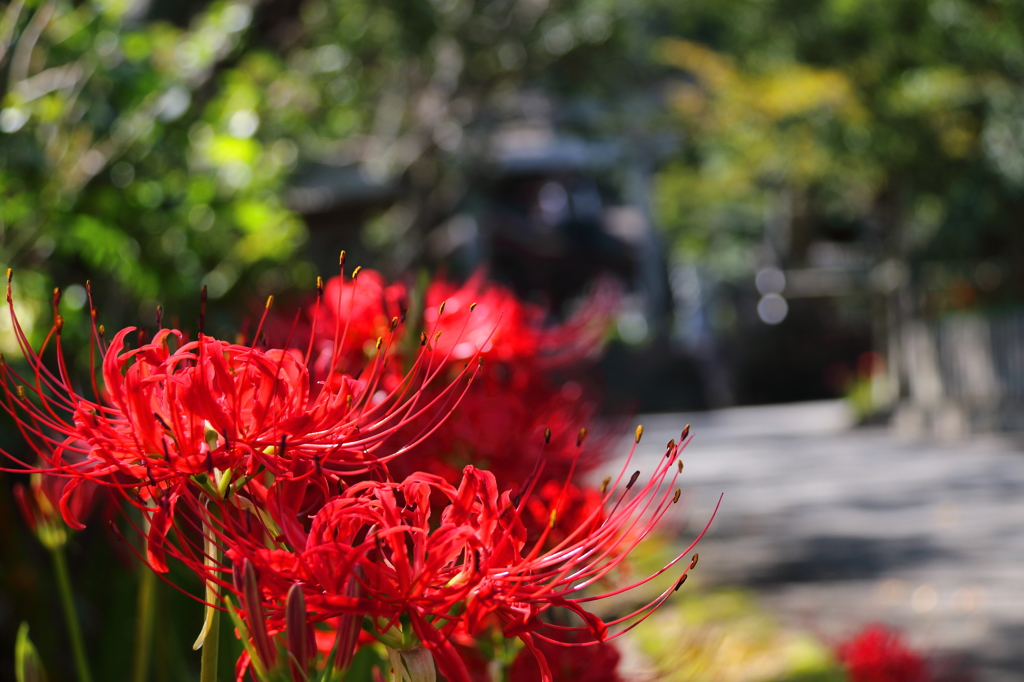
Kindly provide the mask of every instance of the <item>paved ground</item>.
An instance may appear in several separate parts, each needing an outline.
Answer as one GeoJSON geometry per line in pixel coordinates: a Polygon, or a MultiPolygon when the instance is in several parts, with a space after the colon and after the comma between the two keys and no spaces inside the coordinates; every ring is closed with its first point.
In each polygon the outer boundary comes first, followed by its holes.
{"type": "Polygon", "coordinates": [[[722,509],[701,549],[701,570],[718,583],[751,585],[783,620],[817,632],[830,641],[845,636],[869,621],[881,621],[905,628],[915,645],[933,654],[954,680],[960,668],[973,668],[976,682],[1024,681],[1024,449],[1019,441],[1004,436],[976,436],[958,442],[906,441],[884,428],[854,428],[841,402],[730,409],[706,414],[658,415],[639,420],[645,425],[639,467],[663,454],[664,443],[690,421],[696,437],[685,453],[685,481],[690,487],[691,530],[704,522],[719,493],[725,493],[722,509]]]}

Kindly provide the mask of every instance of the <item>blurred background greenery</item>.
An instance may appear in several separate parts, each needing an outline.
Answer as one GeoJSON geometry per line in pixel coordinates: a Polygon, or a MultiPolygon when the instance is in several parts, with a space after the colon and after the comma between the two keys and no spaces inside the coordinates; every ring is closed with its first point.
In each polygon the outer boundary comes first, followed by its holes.
{"type": "MultiPolygon", "coordinates": [[[[628,295],[604,366],[611,399],[635,409],[676,409],[851,395],[864,416],[890,415],[920,429],[956,418],[969,427],[999,399],[1003,415],[1014,414],[1024,383],[993,388],[1005,347],[1018,347],[1023,327],[1016,312],[1024,290],[1024,6],[1014,0],[284,0],[233,2],[144,0],[16,0],[3,7],[0,22],[0,263],[15,270],[16,309],[31,334],[46,330],[51,289],[60,286],[70,342],[86,338],[85,279],[91,279],[102,324],[154,326],[158,304],[171,324],[194,329],[200,286],[209,287],[213,332],[230,337],[268,294],[297,297],[335,270],[337,250],[393,276],[424,266],[464,273],[483,263],[527,297],[563,310],[603,270],[624,279],[628,295]]],[[[4,503],[1,512],[0,679],[9,679],[10,645],[18,622],[28,617],[38,644],[61,678],[62,635],[42,624],[58,611],[43,560],[4,503]]],[[[84,549],[114,540],[97,527],[76,540],[79,589],[100,678],[121,679],[134,597],[131,561],[110,567],[108,554],[84,549]],[[124,638],[96,636],[123,627],[124,638]]],[[[191,625],[158,639],[170,658],[192,635],[191,625]]],[[[192,663],[157,665],[155,679],[185,679],[192,663]]],[[[0,350],[14,351],[9,322],[0,316],[0,350]]]]}

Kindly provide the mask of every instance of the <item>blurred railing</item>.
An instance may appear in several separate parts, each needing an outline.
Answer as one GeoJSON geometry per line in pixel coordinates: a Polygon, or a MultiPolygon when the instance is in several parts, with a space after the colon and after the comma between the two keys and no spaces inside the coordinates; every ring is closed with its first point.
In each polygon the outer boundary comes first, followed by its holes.
{"type": "Polygon", "coordinates": [[[955,434],[967,430],[1024,429],[1024,309],[986,315],[976,314],[961,314],[949,316],[933,324],[916,323],[907,326],[904,337],[905,361],[909,391],[909,409],[927,412],[926,417],[938,431],[955,434]]]}

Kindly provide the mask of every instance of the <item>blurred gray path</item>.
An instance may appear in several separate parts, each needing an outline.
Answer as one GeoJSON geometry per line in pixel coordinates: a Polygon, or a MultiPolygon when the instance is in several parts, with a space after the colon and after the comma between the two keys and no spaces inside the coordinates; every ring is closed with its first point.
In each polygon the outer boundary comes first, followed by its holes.
{"type": "Polygon", "coordinates": [[[867,622],[882,621],[905,629],[914,644],[935,656],[949,679],[963,679],[955,671],[970,666],[978,682],[1024,681],[1024,449],[1010,437],[978,436],[954,443],[902,440],[886,428],[852,428],[852,419],[840,401],[735,409],[699,414],[655,415],[637,420],[646,427],[636,464],[647,472],[666,444],[689,421],[696,436],[684,454],[684,488],[690,496],[688,538],[704,523],[720,492],[725,494],[721,510],[700,549],[703,583],[751,585],[783,621],[815,631],[829,642],[844,638],[867,622]]]}

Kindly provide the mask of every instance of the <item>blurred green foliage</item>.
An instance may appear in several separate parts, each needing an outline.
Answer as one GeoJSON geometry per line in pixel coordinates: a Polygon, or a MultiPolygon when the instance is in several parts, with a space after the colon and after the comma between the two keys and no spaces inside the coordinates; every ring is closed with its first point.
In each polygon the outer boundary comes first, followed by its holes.
{"type": "Polygon", "coordinates": [[[750,269],[748,247],[765,239],[781,241],[791,264],[803,265],[814,238],[861,243],[876,265],[886,259],[947,262],[953,276],[958,268],[991,292],[994,278],[974,271],[979,262],[989,261],[1005,274],[999,296],[1020,300],[1024,284],[1015,274],[1024,271],[1024,128],[1020,124],[1024,101],[1024,6],[1013,0],[901,0],[895,3],[869,0],[685,0],[658,4],[669,26],[656,48],[656,59],[678,71],[668,95],[679,125],[690,133],[688,149],[660,175],[656,199],[664,226],[672,231],[681,254],[686,260],[707,259],[723,274],[750,269]]]}
{"type": "Polygon", "coordinates": [[[649,659],[654,678],[668,682],[843,682],[847,677],[829,649],[809,633],[785,628],[757,606],[752,594],[738,590],[719,590],[703,593],[687,593],[676,607],[656,614],[648,634],[637,638],[640,649],[649,659]]]}

